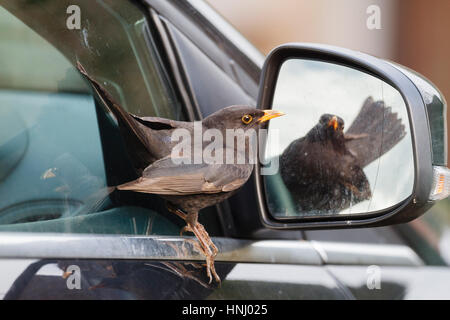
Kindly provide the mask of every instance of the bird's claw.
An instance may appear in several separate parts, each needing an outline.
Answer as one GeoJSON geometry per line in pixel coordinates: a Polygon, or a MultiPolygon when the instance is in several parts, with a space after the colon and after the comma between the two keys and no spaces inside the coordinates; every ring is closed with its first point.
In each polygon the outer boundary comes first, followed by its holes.
{"type": "Polygon", "coordinates": [[[206,257],[206,267],[207,275],[209,279],[209,284],[211,284],[213,277],[220,285],[221,281],[215,269],[214,260],[218,252],[217,248],[202,225],[197,222],[195,226],[196,230],[199,235],[196,234],[203,249],[203,252],[206,257]]]}
{"type": "Polygon", "coordinates": [[[206,256],[206,272],[209,279],[209,284],[212,284],[213,277],[220,285],[221,281],[215,269],[214,259],[218,252],[218,250],[203,226],[197,222],[192,226],[189,222],[181,231],[181,233],[188,231],[193,232],[199,241],[193,246],[206,256]]]}
{"type": "Polygon", "coordinates": [[[214,263],[214,259],[218,252],[218,248],[216,247],[205,229],[202,224],[199,223],[197,219],[197,214],[187,214],[182,210],[173,206],[169,201],[166,205],[169,212],[171,212],[177,215],[184,220],[187,224],[180,231],[180,237],[186,232],[193,232],[199,242],[193,244],[193,247],[203,254],[206,258],[206,269],[207,275],[209,279],[209,283],[211,283],[213,278],[220,284],[221,282],[220,278],[217,273],[215,269],[214,263]]]}

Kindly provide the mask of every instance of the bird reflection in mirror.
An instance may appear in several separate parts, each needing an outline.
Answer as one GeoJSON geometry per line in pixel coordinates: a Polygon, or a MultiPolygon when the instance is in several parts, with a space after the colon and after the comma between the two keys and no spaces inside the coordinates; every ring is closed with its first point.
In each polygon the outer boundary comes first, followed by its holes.
{"type": "Polygon", "coordinates": [[[372,194],[369,182],[363,168],[390,150],[406,135],[404,126],[398,116],[390,107],[386,107],[384,101],[374,101],[372,97],[367,97],[354,121],[344,133],[344,120],[337,115],[323,114],[318,122],[305,136],[295,140],[284,150],[280,158],[280,173],[284,183],[290,192],[298,212],[306,211],[311,213],[328,214],[337,213],[358,203],[371,198],[372,194]]]}

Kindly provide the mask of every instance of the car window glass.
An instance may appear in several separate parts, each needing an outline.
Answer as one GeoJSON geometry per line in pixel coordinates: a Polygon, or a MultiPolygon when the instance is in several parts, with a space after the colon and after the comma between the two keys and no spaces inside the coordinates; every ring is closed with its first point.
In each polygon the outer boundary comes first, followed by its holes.
{"type": "Polygon", "coordinates": [[[105,1],[77,1],[81,11],[80,29],[69,29],[66,24],[69,1],[1,1],[0,11],[0,231],[60,232],[140,234],[178,234],[178,228],[164,216],[165,209],[164,202],[156,196],[137,194],[115,194],[110,187],[134,178],[116,120],[95,100],[90,87],[74,67],[78,59],[89,72],[128,111],[136,115],[165,117],[180,120],[184,119],[181,107],[171,87],[155,47],[150,27],[143,12],[129,2],[105,1]]]}

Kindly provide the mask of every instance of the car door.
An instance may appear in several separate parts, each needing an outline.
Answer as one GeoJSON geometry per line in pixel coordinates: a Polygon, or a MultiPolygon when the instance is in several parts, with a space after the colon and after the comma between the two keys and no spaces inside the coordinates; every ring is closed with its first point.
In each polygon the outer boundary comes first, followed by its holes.
{"type": "MultiPolygon", "coordinates": [[[[423,255],[419,256],[410,240],[401,230],[409,227],[389,227],[353,230],[291,232],[287,231],[279,232],[263,228],[259,221],[257,212],[254,185],[248,183],[242,191],[221,206],[220,214],[227,214],[228,234],[256,239],[287,239],[276,243],[294,256],[298,249],[294,249],[299,240],[308,240],[321,258],[317,263],[324,265],[327,276],[334,278],[338,287],[343,288],[345,298],[386,299],[420,297],[425,290],[421,286],[417,286],[416,279],[426,276],[430,283],[435,283],[439,288],[438,277],[432,276],[437,267],[429,267],[430,261],[423,255]],[[379,286],[370,285],[371,280],[379,280],[379,286]],[[399,276],[403,271],[405,276],[399,276]]],[[[172,11],[174,6],[154,6],[161,14],[153,13],[161,22],[160,31],[169,39],[177,58],[178,63],[177,67],[187,80],[187,90],[191,90],[194,106],[206,115],[224,106],[232,104],[255,104],[259,74],[255,69],[260,70],[263,59],[252,51],[245,39],[237,34],[228,33],[229,37],[224,39],[218,34],[219,30],[229,30],[229,26],[208,7],[197,2],[190,1],[186,3],[177,3],[176,7],[187,12],[198,11],[196,16],[197,28],[189,21],[170,19],[176,14],[172,11]],[[203,32],[199,26],[208,31],[211,36],[198,37],[203,32]],[[241,54],[245,54],[248,61],[239,63],[243,59],[241,54]],[[237,85],[226,85],[230,82],[237,85]],[[222,49],[218,53],[217,46],[222,49]]],[[[284,273],[271,265],[264,265],[268,276],[267,280],[276,278],[284,273]]],[[[448,268],[441,265],[439,274],[447,278],[448,268]]],[[[262,297],[264,290],[256,291],[247,297],[262,297]]],[[[436,290],[436,296],[444,297],[444,291],[436,290]]],[[[318,297],[307,290],[304,296],[318,297]]],[[[249,279],[254,275],[249,271],[249,279]]],[[[266,282],[262,276],[259,281],[266,282]]],[[[232,272],[227,279],[233,276],[232,272]]]]}

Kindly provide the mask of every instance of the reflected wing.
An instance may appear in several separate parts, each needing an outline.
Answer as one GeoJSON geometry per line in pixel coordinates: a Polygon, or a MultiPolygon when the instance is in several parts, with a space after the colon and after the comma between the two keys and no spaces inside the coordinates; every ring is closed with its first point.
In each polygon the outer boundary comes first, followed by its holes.
{"type": "Polygon", "coordinates": [[[346,146],[357,159],[360,166],[364,167],[381,156],[395,146],[406,134],[405,129],[401,119],[399,119],[397,113],[394,113],[390,107],[386,107],[384,101],[374,101],[372,97],[368,97],[363,104],[358,115],[345,133],[346,141],[346,146]]]}
{"type": "Polygon", "coordinates": [[[235,190],[242,186],[246,182],[252,171],[253,165],[240,165],[224,164],[220,165],[196,164],[177,164],[171,156],[157,161],[145,169],[141,178],[122,185],[118,186],[118,190],[130,190],[138,192],[168,195],[182,195],[206,193],[212,193],[227,192],[235,190]]]}

